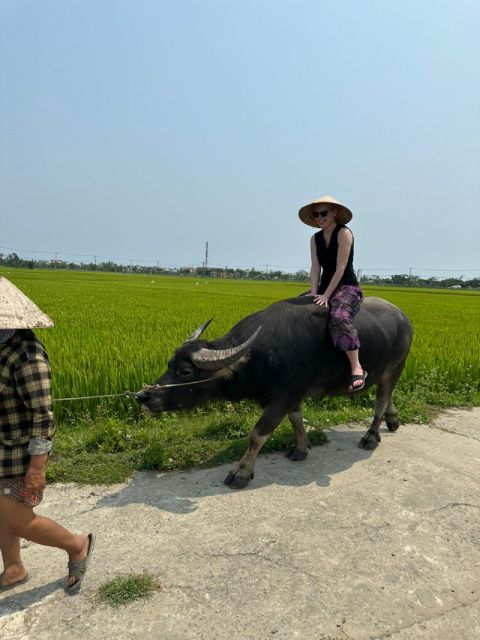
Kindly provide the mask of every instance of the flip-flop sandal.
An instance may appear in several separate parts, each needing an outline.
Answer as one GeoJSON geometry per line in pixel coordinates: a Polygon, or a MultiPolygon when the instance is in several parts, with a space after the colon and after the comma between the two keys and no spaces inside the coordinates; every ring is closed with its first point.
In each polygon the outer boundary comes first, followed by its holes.
{"type": "Polygon", "coordinates": [[[20,580],[8,585],[0,585],[0,593],[9,590],[26,583],[29,579],[29,578],[28,574],[24,579],[20,580]]]}
{"type": "Polygon", "coordinates": [[[350,379],[350,383],[348,387],[348,391],[351,392],[357,392],[361,390],[365,387],[365,382],[367,378],[368,375],[365,369],[361,375],[352,375],[350,379]],[[360,380],[363,382],[361,384],[357,386],[353,386],[353,382],[360,380]]]}
{"type": "Polygon", "coordinates": [[[95,533],[88,533],[89,542],[89,546],[86,558],[77,561],[69,560],[68,565],[68,577],[73,577],[77,578],[75,582],[70,587],[66,586],[65,591],[69,594],[75,594],[80,590],[81,584],[86,572],[88,564],[94,549],[95,541],[95,533]]]}

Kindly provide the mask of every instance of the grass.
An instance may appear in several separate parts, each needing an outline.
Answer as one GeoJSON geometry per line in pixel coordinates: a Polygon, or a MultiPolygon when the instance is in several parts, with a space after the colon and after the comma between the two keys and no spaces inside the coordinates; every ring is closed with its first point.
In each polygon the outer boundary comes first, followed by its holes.
{"type": "Polygon", "coordinates": [[[141,574],[133,574],[126,576],[117,577],[100,587],[98,594],[99,600],[115,608],[128,605],[138,600],[147,598],[152,596],[154,592],[162,588],[157,578],[147,573],[141,574]]]}

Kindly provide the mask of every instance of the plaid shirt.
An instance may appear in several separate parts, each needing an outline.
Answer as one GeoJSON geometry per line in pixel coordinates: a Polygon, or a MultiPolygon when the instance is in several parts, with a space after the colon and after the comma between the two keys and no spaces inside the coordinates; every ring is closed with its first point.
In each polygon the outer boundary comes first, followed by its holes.
{"type": "Polygon", "coordinates": [[[10,340],[0,346],[0,479],[24,475],[28,469],[30,461],[28,450],[30,440],[36,438],[51,440],[54,434],[54,425],[52,408],[50,363],[46,352],[42,344],[30,330],[18,330],[10,340]]]}

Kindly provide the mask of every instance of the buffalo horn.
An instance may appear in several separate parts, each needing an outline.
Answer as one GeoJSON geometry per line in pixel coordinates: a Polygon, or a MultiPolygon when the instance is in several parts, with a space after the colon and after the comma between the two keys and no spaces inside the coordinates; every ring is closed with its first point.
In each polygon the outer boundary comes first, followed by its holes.
{"type": "Polygon", "coordinates": [[[260,331],[261,326],[243,343],[236,347],[220,350],[202,348],[191,355],[192,360],[200,369],[207,370],[218,370],[236,361],[248,350],[260,331]]]}
{"type": "Polygon", "coordinates": [[[188,342],[193,341],[198,339],[199,337],[211,322],[214,318],[211,318],[198,327],[186,340],[185,342],[188,342]]]}

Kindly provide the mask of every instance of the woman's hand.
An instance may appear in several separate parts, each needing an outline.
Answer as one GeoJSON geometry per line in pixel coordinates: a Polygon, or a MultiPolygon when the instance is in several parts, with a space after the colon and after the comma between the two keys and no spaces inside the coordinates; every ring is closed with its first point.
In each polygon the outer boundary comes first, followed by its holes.
{"type": "Polygon", "coordinates": [[[35,497],[39,495],[44,489],[46,485],[46,478],[44,470],[35,469],[29,468],[25,476],[24,483],[25,488],[24,490],[26,497],[35,497]]]}
{"type": "Polygon", "coordinates": [[[326,305],[324,306],[328,307],[329,297],[324,294],[319,294],[321,295],[315,295],[314,298],[314,303],[320,306],[326,305]]]}
{"type": "Polygon", "coordinates": [[[26,497],[38,496],[44,489],[46,485],[46,475],[45,473],[48,454],[44,454],[40,455],[32,455],[30,464],[24,478],[25,491],[26,497]]]}

